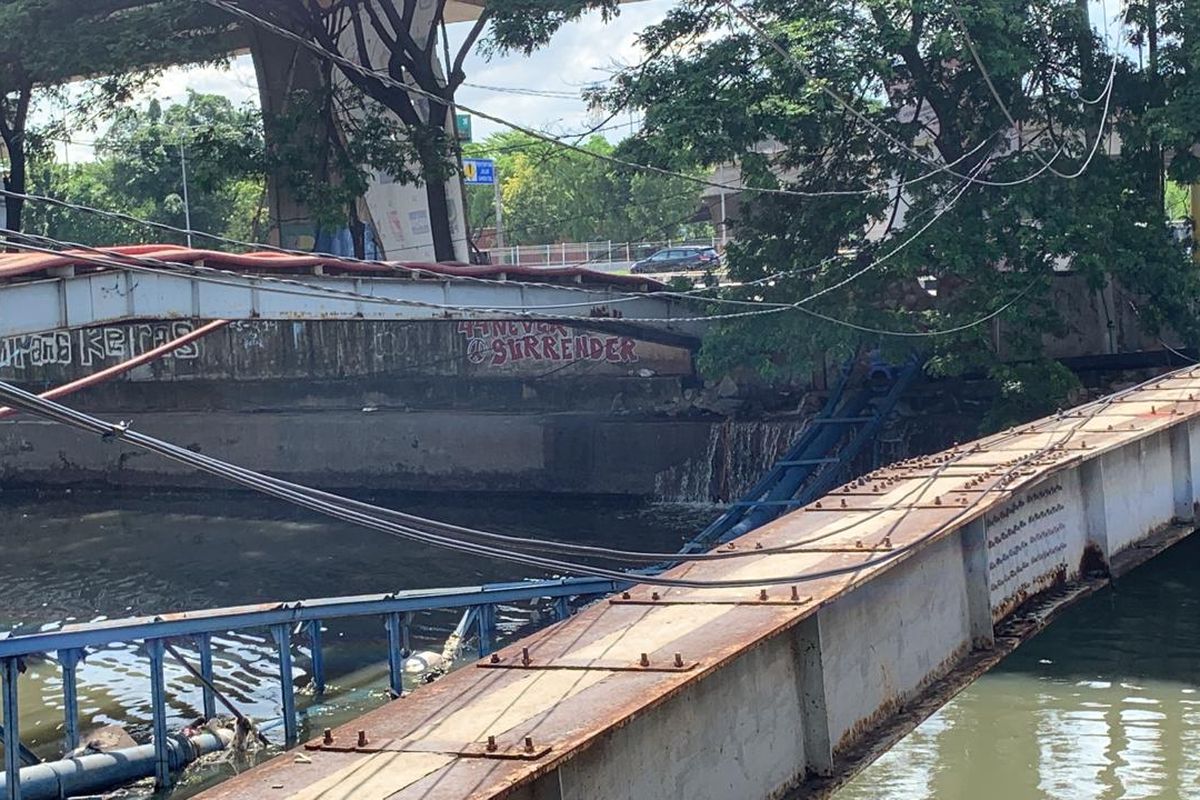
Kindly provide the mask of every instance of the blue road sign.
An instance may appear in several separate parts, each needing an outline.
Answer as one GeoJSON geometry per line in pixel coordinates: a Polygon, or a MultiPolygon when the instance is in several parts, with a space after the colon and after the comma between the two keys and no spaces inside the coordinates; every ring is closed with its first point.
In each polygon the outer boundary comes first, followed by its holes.
{"type": "Polygon", "coordinates": [[[463,159],[463,175],[466,184],[480,184],[491,185],[496,182],[495,163],[493,159],[463,159]]]}

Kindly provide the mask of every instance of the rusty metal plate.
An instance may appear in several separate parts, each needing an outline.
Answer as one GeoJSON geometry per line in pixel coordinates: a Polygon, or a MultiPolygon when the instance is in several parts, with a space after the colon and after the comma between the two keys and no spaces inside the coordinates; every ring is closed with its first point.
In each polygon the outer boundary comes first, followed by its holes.
{"type": "Polygon", "coordinates": [[[599,670],[611,672],[687,672],[699,667],[699,661],[686,661],[681,658],[663,662],[656,662],[647,657],[644,662],[632,662],[601,659],[576,660],[566,659],[544,662],[530,660],[526,662],[519,657],[501,656],[497,658],[475,663],[476,668],[493,669],[538,670],[599,670]]]}

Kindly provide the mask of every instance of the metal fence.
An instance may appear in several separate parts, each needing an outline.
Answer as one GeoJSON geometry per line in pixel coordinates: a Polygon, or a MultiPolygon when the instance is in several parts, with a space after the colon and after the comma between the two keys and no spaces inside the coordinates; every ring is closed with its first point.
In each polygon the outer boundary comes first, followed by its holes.
{"type": "Polygon", "coordinates": [[[699,239],[627,242],[602,241],[558,243],[553,244],[494,247],[489,250],[491,264],[504,266],[547,267],[595,264],[630,263],[646,258],[661,249],[680,246],[700,246],[717,248],[720,240],[716,238],[699,239]]]}
{"type": "Polygon", "coordinates": [[[322,624],[331,620],[372,616],[381,618],[387,631],[390,688],[397,696],[402,695],[404,662],[410,653],[410,628],[414,613],[463,608],[471,613],[481,658],[496,648],[497,605],[549,599],[559,620],[572,613],[571,599],[609,594],[622,588],[620,583],[604,579],[564,578],[349,597],[339,597],[226,608],[80,624],[26,634],[0,633],[0,678],[2,683],[3,717],[2,740],[5,752],[6,798],[20,799],[20,765],[30,755],[21,744],[18,720],[19,683],[25,660],[53,655],[61,667],[66,751],[77,748],[80,740],[76,669],[89,650],[126,642],[142,642],[150,663],[148,687],[151,695],[153,742],[156,753],[156,781],[160,787],[171,783],[164,659],[174,643],[183,643],[197,658],[205,718],[215,718],[219,678],[213,674],[212,636],[254,629],[269,630],[277,648],[283,724],[288,747],[296,743],[299,731],[293,674],[294,637],[304,637],[311,686],[318,695],[326,688],[322,649],[322,624]]]}

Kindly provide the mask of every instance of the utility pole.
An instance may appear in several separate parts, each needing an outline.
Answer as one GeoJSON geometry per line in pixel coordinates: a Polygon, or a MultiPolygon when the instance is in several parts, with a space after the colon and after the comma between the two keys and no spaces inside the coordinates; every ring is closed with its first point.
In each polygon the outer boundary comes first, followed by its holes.
{"type": "Polygon", "coordinates": [[[497,168],[494,172],[494,196],[495,212],[496,234],[495,232],[496,247],[504,247],[503,215],[502,200],[502,192],[500,176],[497,168]]]}
{"type": "Polygon", "coordinates": [[[190,213],[190,206],[186,159],[184,142],[181,137],[178,145],[179,149],[182,179],[183,198],[187,244],[190,249],[193,245],[192,228],[190,213]]]}

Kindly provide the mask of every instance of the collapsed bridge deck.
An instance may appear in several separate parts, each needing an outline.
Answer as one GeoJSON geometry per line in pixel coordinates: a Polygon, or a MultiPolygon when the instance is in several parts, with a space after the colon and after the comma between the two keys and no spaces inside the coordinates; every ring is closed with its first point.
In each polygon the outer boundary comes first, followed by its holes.
{"type": "Polygon", "coordinates": [[[994,631],[1034,597],[1076,582],[1150,538],[1190,532],[1200,480],[1200,370],[1183,370],[1127,393],[942,453],[880,470],[740,539],[733,546],[744,558],[684,565],[667,576],[710,581],[777,581],[771,585],[700,589],[635,587],[417,691],[307,744],[303,760],[288,754],[202,794],[205,800],[273,797],[294,800],[441,798],[768,798],[790,792],[823,793],[863,762],[862,753],[903,711],[928,698],[930,689],[997,646],[994,631]],[[818,580],[777,582],[778,577],[826,571],[818,580]]]}

